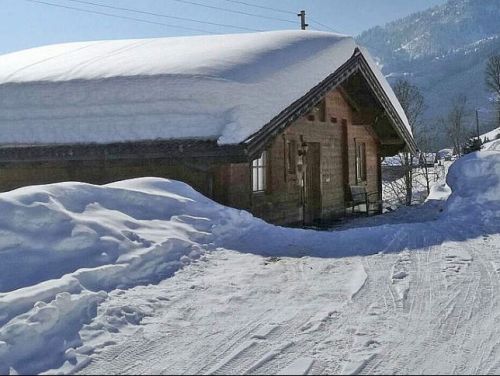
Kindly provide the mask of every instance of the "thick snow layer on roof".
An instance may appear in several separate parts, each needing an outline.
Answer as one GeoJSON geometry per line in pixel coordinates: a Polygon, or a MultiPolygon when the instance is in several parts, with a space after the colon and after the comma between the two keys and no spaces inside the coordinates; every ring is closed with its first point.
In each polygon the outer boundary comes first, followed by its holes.
{"type": "MultiPolygon", "coordinates": [[[[102,143],[137,140],[184,138],[217,139],[220,144],[240,143],[256,132],[283,110],[335,71],[353,55],[356,45],[351,37],[324,32],[279,31],[248,34],[86,42],[46,46],[0,56],[0,144],[73,143],[97,142],[102,143]]],[[[394,99],[392,91],[376,66],[371,65],[390,98],[394,99]]],[[[399,104],[395,100],[393,105],[398,109],[399,104]]],[[[402,119],[407,118],[400,112],[402,119]]]]}

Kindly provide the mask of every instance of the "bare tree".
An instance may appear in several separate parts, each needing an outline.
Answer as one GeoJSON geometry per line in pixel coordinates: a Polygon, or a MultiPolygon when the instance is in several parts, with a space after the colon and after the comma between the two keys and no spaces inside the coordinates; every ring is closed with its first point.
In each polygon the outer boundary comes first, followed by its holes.
{"type": "MultiPolygon", "coordinates": [[[[421,118],[424,111],[424,99],[418,87],[405,80],[401,79],[394,84],[394,91],[402,107],[406,114],[412,132],[415,136],[418,131],[417,129],[421,123],[421,118]]],[[[408,152],[402,152],[399,157],[401,165],[404,170],[404,182],[405,204],[409,206],[412,202],[413,190],[413,169],[414,165],[413,160],[413,156],[408,152]]]]}
{"type": "Polygon", "coordinates": [[[460,94],[452,99],[451,109],[450,110],[447,117],[442,121],[444,125],[454,149],[455,153],[462,156],[462,149],[464,144],[467,139],[467,132],[465,127],[465,123],[467,114],[467,98],[464,94],[460,94]]]}
{"type": "Polygon", "coordinates": [[[486,77],[486,85],[489,91],[494,95],[494,99],[497,105],[498,113],[498,126],[500,126],[500,54],[495,56],[491,56],[488,60],[485,73],[486,77]]]}
{"type": "Polygon", "coordinates": [[[419,159],[420,171],[424,181],[427,194],[428,195],[430,194],[431,172],[429,166],[434,164],[436,157],[436,153],[431,152],[431,144],[432,138],[436,136],[436,129],[432,130],[427,127],[421,132],[419,136],[418,144],[421,151],[419,159]]]}
{"type": "Polygon", "coordinates": [[[400,103],[406,114],[412,132],[415,136],[417,129],[421,124],[421,118],[425,108],[424,98],[418,87],[403,79],[399,79],[394,86],[394,91],[400,103]]]}

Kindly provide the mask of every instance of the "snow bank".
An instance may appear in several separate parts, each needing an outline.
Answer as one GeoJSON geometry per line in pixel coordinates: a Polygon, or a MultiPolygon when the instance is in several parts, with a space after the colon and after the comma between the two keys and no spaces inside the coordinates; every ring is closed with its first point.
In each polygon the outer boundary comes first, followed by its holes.
{"type": "Polygon", "coordinates": [[[479,220],[487,222],[498,221],[500,218],[500,153],[496,151],[485,151],[468,154],[456,161],[450,168],[447,177],[447,183],[453,192],[448,201],[446,212],[448,216],[452,218],[463,217],[475,217],[479,220]]]}
{"type": "Polygon", "coordinates": [[[158,282],[170,276],[183,266],[199,258],[213,241],[212,230],[214,226],[234,228],[243,220],[253,218],[247,213],[217,205],[183,183],[161,179],[147,178],[121,182],[102,187],[79,183],[67,183],[23,188],[0,195],[0,258],[0,374],[7,374],[9,366],[21,373],[37,373],[62,362],[71,360],[65,354],[66,349],[79,346],[78,330],[95,315],[96,306],[105,299],[111,290],[158,282]]]}
{"type": "MultiPolygon", "coordinates": [[[[331,33],[306,31],[277,31],[247,34],[88,42],[72,43],[41,47],[0,56],[0,144],[90,143],[104,143],[124,141],[182,138],[213,139],[222,144],[233,144],[243,142],[281,112],[336,70],[353,55],[356,45],[351,37],[331,33]]],[[[389,86],[375,65],[374,71],[396,107],[401,109],[389,86]]],[[[406,121],[403,113],[399,115],[406,121]]]]}

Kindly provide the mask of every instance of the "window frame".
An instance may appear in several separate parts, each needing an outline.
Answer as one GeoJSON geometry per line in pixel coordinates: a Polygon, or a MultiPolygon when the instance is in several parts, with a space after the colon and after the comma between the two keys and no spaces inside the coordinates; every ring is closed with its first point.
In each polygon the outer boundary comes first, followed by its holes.
{"type": "Polygon", "coordinates": [[[367,182],[367,176],[366,155],[366,142],[357,142],[355,139],[355,161],[356,183],[358,184],[367,182]]]}
{"type": "Polygon", "coordinates": [[[264,151],[259,158],[253,160],[251,166],[251,185],[252,193],[262,193],[266,192],[267,186],[267,151],[264,151]]]}
{"type": "Polygon", "coordinates": [[[294,140],[287,140],[286,145],[287,147],[286,152],[287,150],[286,157],[286,170],[287,174],[294,175],[296,174],[297,158],[297,142],[294,140]]]}

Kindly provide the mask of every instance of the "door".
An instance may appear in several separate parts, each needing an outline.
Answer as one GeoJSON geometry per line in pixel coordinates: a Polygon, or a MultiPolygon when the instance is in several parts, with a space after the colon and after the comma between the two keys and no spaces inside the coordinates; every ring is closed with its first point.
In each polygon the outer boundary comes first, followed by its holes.
{"type": "Polygon", "coordinates": [[[305,192],[304,208],[305,218],[305,224],[311,224],[320,219],[321,215],[321,172],[320,143],[308,143],[308,148],[306,156],[306,163],[305,186],[304,184],[305,192]]]}

